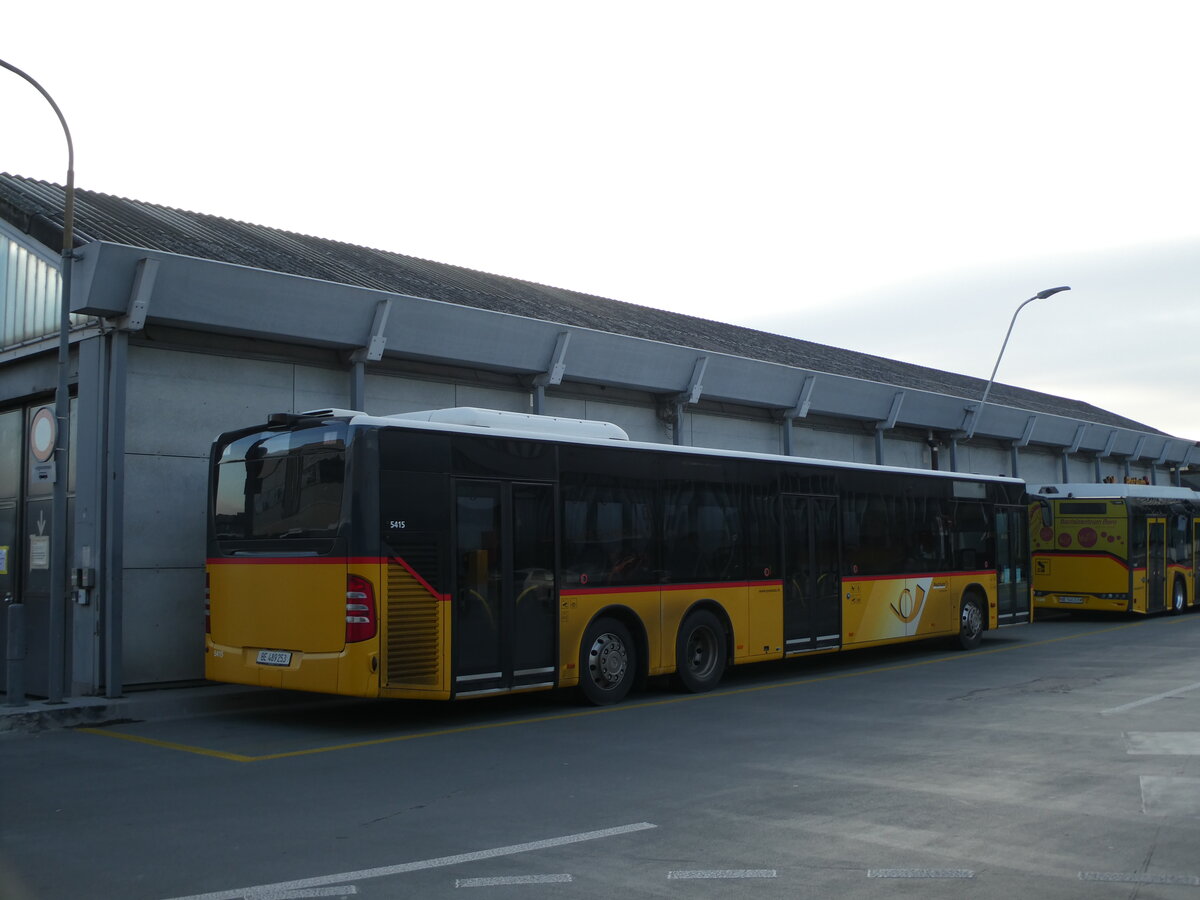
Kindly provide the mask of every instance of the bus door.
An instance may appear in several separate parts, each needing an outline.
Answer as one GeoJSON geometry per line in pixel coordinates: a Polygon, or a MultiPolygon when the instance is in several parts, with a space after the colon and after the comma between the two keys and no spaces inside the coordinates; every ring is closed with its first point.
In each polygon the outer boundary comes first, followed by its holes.
{"type": "Polygon", "coordinates": [[[799,495],[782,495],[782,509],[785,655],[836,647],[841,644],[841,605],[840,600],[838,508],[836,498],[799,495]]]}
{"type": "Polygon", "coordinates": [[[1188,594],[1188,599],[1193,606],[1200,606],[1200,598],[1196,596],[1196,591],[1200,586],[1200,518],[1194,518],[1192,522],[1192,528],[1191,565],[1189,573],[1191,579],[1188,594]]]}
{"type": "Polygon", "coordinates": [[[1148,613],[1159,612],[1165,610],[1167,558],[1166,519],[1161,517],[1148,517],[1146,521],[1146,546],[1147,550],[1146,569],[1146,600],[1148,613]]]}
{"type": "Polygon", "coordinates": [[[500,692],[521,687],[550,686],[556,683],[557,586],[555,576],[554,485],[541,483],[523,483],[461,479],[455,483],[455,573],[453,625],[453,688],[455,696],[500,692]]]}
{"type": "Polygon", "coordinates": [[[1029,622],[1031,605],[1029,575],[1027,568],[1029,555],[1027,523],[1027,511],[1025,507],[1013,506],[996,508],[996,528],[998,625],[1002,626],[1029,622]]]}

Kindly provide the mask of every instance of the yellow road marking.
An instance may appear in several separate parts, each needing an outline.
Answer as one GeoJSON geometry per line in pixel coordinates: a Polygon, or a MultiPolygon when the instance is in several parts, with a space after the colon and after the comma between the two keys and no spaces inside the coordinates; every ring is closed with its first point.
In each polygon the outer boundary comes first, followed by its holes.
{"type": "Polygon", "coordinates": [[[206,748],[166,741],[99,728],[75,728],[74,731],[125,740],[173,750],[214,757],[237,762],[250,762],[257,761],[254,757],[214,750],[206,748]]]}
{"type": "MultiPolygon", "coordinates": [[[[1085,632],[1004,647],[972,651],[903,663],[740,688],[735,688],[634,703],[624,703],[611,706],[573,712],[440,729],[342,744],[252,756],[143,737],[101,728],[76,728],[79,732],[131,741],[157,747],[238,762],[260,762],[416,740],[516,726],[652,708],[675,704],[813,684],[909,669],[950,661],[969,660],[982,656],[1044,645],[1146,625],[1155,620],[1143,620],[1085,632]]],[[[1166,621],[1174,623],[1200,620],[1175,618],[1166,621]]]]}

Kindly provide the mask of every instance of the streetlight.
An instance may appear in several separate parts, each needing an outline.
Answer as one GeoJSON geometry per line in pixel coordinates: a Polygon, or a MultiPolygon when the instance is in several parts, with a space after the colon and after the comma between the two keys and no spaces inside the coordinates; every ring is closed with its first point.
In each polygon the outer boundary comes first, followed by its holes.
{"type": "Polygon", "coordinates": [[[1018,314],[1026,305],[1035,300],[1047,298],[1059,292],[1070,290],[1070,286],[1060,286],[1040,291],[1019,305],[1014,313],[994,367],[974,415],[965,439],[970,440],[974,434],[1006,347],[1018,314]]]}
{"type": "Polygon", "coordinates": [[[74,193],[73,144],[67,123],[57,104],[46,90],[33,78],[17,67],[0,59],[0,66],[13,72],[31,84],[49,103],[59,120],[66,138],[68,155],[60,281],[61,286],[55,415],[57,422],[57,437],[54,454],[55,479],[53,487],[47,703],[62,703],[63,693],[65,620],[67,512],[67,481],[69,426],[69,404],[68,383],[71,273],[74,253],[73,243],[74,193]]]}

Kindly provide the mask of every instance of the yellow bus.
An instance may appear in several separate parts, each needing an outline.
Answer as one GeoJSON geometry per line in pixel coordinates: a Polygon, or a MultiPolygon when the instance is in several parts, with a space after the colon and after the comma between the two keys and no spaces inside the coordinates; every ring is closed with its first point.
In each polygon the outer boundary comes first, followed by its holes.
{"type": "Polygon", "coordinates": [[[1024,485],[1018,480],[638,443],[610,423],[459,408],[384,417],[337,409],[269,416],[268,423],[224,434],[214,443],[210,468],[206,676],[212,680],[355,696],[444,699],[576,687],[591,704],[615,703],[650,676],[672,676],[685,691],[710,691],[730,665],[939,637],[972,649],[988,629],[1030,620],[1024,485]]]}
{"type": "Polygon", "coordinates": [[[1031,486],[1030,529],[1035,610],[1084,610],[1152,614],[1165,612],[1176,614],[1196,605],[1197,567],[1200,563],[1200,494],[1184,487],[1111,484],[1052,484],[1031,486]]]}

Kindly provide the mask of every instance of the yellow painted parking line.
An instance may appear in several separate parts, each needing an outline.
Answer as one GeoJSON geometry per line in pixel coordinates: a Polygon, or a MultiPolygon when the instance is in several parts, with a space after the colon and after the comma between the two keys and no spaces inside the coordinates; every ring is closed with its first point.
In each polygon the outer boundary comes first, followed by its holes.
{"type": "Polygon", "coordinates": [[[166,741],[99,728],[89,728],[73,728],[77,732],[115,738],[173,750],[214,757],[237,762],[253,762],[257,758],[248,756],[166,741]]]}
{"type": "MultiPolygon", "coordinates": [[[[752,686],[719,690],[701,694],[693,694],[563,713],[426,731],[354,742],[260,755],[244,755],[144,737],[101,728],[76,728],[79,732],[131,741],[167,749],[212,757],[234,762],[262,762],[339,751],[524,725],[624,712],[819,683],[898,671],[953,661],[967,661],[983,656],[1044,645],[1143,626],[1157,620],[1141,620],[1095,630],[1004,647],[971,651],[902,663],[752,686]]],[[[1168,622],[1200,621],[1200,619],[1173,619],[1168,622]]]]}

